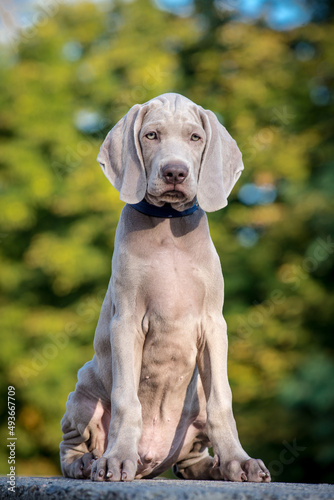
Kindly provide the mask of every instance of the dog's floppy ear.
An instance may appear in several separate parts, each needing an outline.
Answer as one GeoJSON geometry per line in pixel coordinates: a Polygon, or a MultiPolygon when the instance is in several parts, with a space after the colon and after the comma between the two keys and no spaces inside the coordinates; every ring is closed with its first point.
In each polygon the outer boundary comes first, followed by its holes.
{"type": "Polygon", "coordinates": [[[97,159],[104,173],[113,186],[119,191],[121,200],[127,203],[137,203],[143,199],[145,195],[147,181],[139,140],[139,133],[146,110],[142,106],[136,103],[129,111],[109,132],[102,145],[99,153],[97,159]]]}
{"type": "Polygon", "coordinates": [[[199,176],[197,196],[198,202],[202,209],[208,212],[217,211],[227,205],[227,198],[238,179],[243,169],[242,155],[237,145],[225,128],[221,125],[213,112],[200,108],[200,113],[206,136],[206,145],[203,153],[199,176]]]}

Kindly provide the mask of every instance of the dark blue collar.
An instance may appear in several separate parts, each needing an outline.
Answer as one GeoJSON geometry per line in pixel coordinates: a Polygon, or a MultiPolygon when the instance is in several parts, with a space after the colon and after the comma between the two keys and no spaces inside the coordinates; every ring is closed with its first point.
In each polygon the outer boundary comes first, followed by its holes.
{"type": "Polygon", "coordinates": [[[168,203],[161,207],[159,207],[149,203],[144,199],[140,202],[135,204],[130,204],[133,208],[142,213],[150,216],[162,218],[170,218],[181,217],[189,215],[195,212],[199,207],[197,200],[193,206],[183,211],[178,211],[172,208],[168,203]]]}

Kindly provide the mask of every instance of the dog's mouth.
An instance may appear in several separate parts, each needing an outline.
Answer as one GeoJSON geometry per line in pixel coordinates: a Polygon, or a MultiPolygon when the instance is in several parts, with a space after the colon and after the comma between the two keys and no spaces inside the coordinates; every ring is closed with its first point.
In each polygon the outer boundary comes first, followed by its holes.
{"type": "Polygon", "coordinates": [[[149,199],[154,200],[154,204],[161,206],[165,203],[176,203],[183,202],[187,199],[187,195],[180,189],[174,187],[175,188],[166,189],[166,190],[160,194],[151,193],[148,190],[147,195],[149,199]]]}
{"type": "Polygon", "coordinates": [[[192,199],[190,200],[188,196],[179,189],[170,189],[159,195],[155,195],[147,192],[146,196],[146,200],[150,203],[156,206],[161,207],[166,204],[170,205],[177,210],[182,210],[188,207],[189,203],[191,204],[192,199]]]}
{"type": "Polygon", "coordinates": [[[161,200],[165,200],[168,202],[171,200],[178,200],[183,199],[185,198],[185,194],[182,191],[174,189],[175,190],[169,190],[163,193],[160,197],[161,200]]]}

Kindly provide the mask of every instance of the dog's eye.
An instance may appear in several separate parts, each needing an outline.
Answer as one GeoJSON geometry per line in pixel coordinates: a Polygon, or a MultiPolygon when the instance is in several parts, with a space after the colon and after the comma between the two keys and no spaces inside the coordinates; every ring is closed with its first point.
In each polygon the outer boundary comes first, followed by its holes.
{"type": "Polygon", "coordinates": [[[199,135],[194,133],[193,135],[192,133],[191,140],[194,141],[199,141],[201,138],[199,135]]]}
{"type": "Polygon", "coordinates": [[[155,132],[151,132],[147,134],[146,135],[145,137],[150,140],[158,139],[157,138],[157,134],[155,132]]]}

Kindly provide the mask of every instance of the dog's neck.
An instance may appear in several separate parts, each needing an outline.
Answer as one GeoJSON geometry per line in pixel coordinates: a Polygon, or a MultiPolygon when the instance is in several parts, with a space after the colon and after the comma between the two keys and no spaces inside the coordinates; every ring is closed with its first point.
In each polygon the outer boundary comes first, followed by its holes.
{"type": "Polygon", "coordinates": [[[163,218],[171,218],[182,217],[190,215],[196,211],[199,207],[197,200],[193,206],[183,211],[179,211],[171,207],[172,206],[168,203],[161,207],[148,203],[145,199],[140,202],[135,204],[130,204],[133,208],[142,213],[149,216],[163,218]]]}

